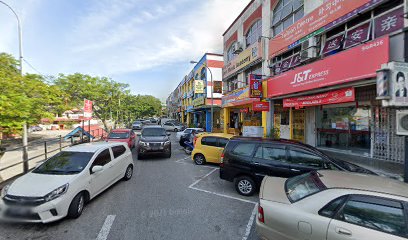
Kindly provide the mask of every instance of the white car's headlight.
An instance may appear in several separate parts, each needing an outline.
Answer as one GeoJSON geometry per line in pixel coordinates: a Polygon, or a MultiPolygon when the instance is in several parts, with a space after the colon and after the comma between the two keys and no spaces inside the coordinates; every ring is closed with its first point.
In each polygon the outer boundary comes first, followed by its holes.
{"type": "Polygon", "coordinates": [[[170,141],[166,141],[165,140],[164,145],[166,145],[170,144],[170,141]]]}
{"type": "Polygon", "coordinates": [[[4,198],[6,196],[8,191],[10,187],[10,185],[7,185],[3,187],[1,191],[1,195],[0,193],[1,198],[4,198]]]}
{"type": "Polygon", "coordinates": [[[141,141],[139,142],[141,146],[148,146],[148,143],[146,142],[141,141]]]}
{"type": "Polygon", "coordinates": [[[44,198],[45,201],[47,202],[55,199],[66,193],[68,189],[69,185],[68,183],[64,185],[60,187],[59,187],[46,195],[44,198]]]}

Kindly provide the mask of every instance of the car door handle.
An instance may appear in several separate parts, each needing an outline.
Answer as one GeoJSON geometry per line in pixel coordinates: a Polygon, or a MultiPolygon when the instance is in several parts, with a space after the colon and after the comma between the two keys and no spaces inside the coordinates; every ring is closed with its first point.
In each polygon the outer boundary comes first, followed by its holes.
{"type": "Polygon", "coordinates": [[[336,232],[341,235],[345,235],[350,236],[352,235],[352,232],[346,229],[342,228],[336,228],[336,232]]]}
{"type": "Polygon", "coordinates": [[[300,172],[300,170],[296,169],[292,169],[294,168],[290,169],[291,171],[296,172],[300,172]]]}

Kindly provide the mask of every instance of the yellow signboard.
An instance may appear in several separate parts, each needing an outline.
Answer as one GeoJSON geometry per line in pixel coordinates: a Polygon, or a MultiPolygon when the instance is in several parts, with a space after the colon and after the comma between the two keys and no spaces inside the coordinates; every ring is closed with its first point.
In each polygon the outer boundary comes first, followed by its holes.
{"type": "Polygon", "coordinates": [[[194,89],[195,94],[203,94],[204,92],[204,81],[202,80],[195,80],[194,83],[194,87],[195,91],[194,89]]]}
{"type": "Polygon", "coordinates": [[[204,105],[205,101],[205,98],[203,97],[199,97],[201,98],[194,99],[193,102],[192,101],[194,107],[204,105]]]}
{"type": "Polygon", "coordinates": [[[235,58],[229,62],[225,64],[224,68],[223,69],[223,76],[224,78],[229,76],[241,69],[247,66],[256,60],[260,58],[262,58],[262,50],[261,46],[259,42],[257,42],[249,46],[243,51],[235,58]]]}

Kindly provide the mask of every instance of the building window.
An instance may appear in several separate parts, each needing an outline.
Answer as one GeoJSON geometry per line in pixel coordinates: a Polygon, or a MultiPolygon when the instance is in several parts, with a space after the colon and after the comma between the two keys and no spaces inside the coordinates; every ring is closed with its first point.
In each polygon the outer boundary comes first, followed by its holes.
{"type": "Polygon", "coordinates": [[[235,57],[235,54],[233,52],[233,47],[235,43],[232,43],[227,52],[227,62],[228,62],[232,61],[235,57]]]}
{"type": "Polygon", "coordinates": [[[253,44],[258,41],[258,39],[262,34],[262,23],[261,19],[259,19],[251,26],[247,33],[246,38],[246,47],[247,47],[253,44]]]}
{"type": "Polygon", "coordinates": [[[206,80],[206,69],[204,66],[201,70],[200,74],[201,76],[201,80],[206,80]]]}
{"type": "Polygon", "coordinates": [[[304,16],[304,0],[280,0],[276,6],[273,12],[272,26],[273,32],[273,36],[276,36],[289,27],[304,16]]]}

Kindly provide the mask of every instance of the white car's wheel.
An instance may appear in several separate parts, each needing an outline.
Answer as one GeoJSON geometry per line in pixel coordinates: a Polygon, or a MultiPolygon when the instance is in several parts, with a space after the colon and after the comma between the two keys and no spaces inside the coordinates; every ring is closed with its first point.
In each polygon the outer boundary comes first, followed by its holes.
{"type": "Polygon", "coordinates": [[[133,174],[133,166],[131,165],[129,165],[126,170],[125,173],[125,175],[123,179],[126,181],[130,180],[132,178],[133,174]]]}
{"type": "Polygon", "coordinates": [[[70,218],[77,218],[82,214],[85,204],[85,196],[82,192],[78,194],[77,194],[72,201],[69,207],[67,216],[70,218]]]}

